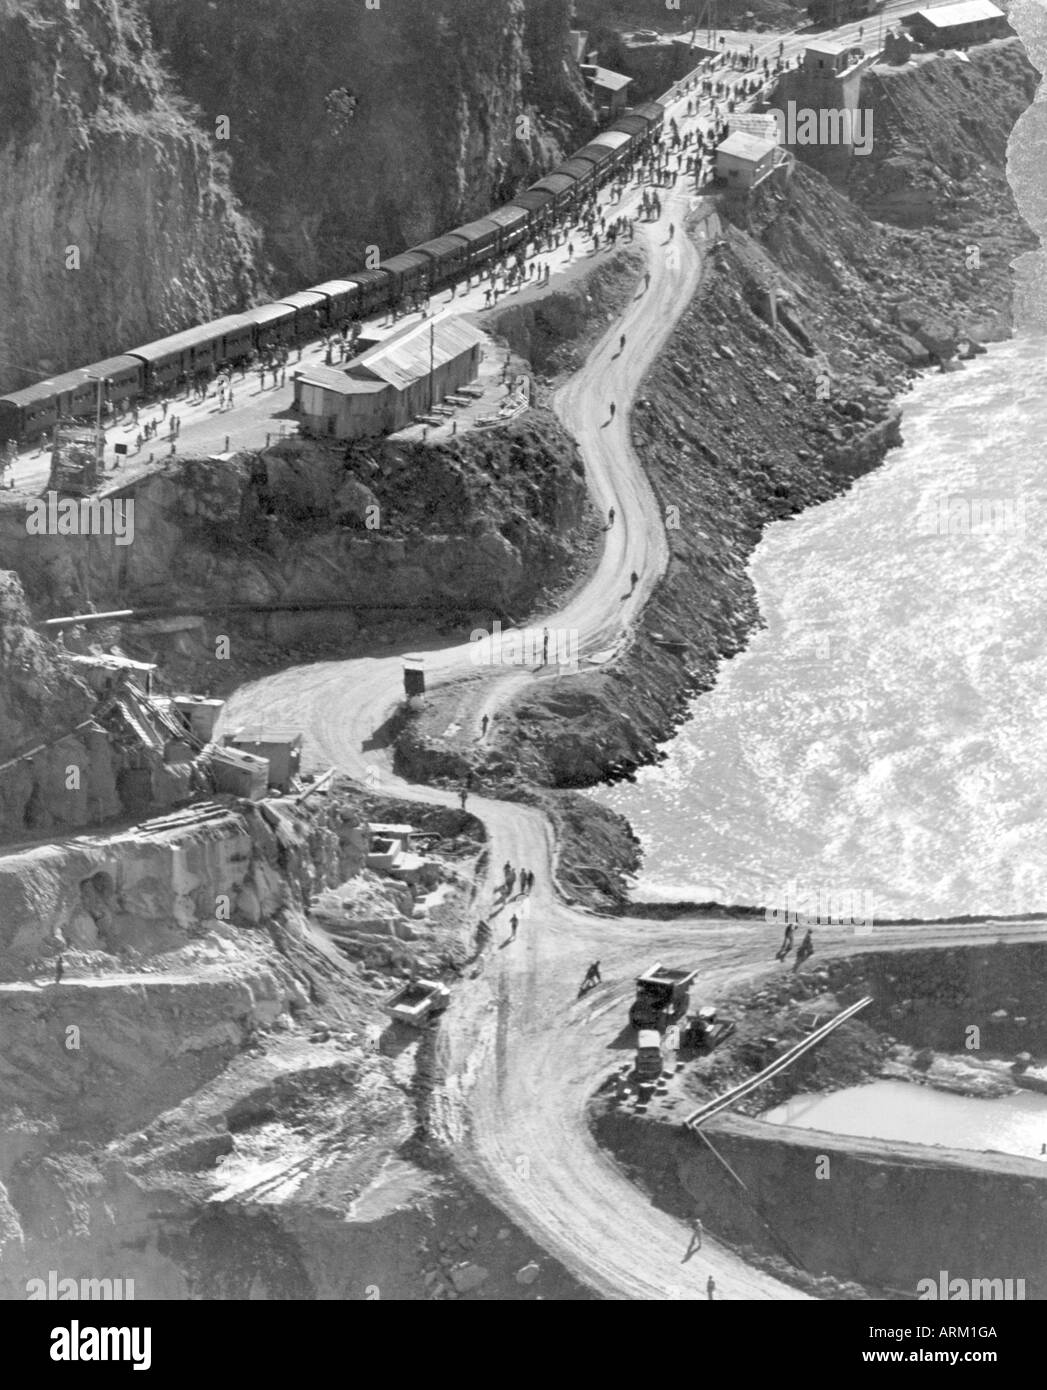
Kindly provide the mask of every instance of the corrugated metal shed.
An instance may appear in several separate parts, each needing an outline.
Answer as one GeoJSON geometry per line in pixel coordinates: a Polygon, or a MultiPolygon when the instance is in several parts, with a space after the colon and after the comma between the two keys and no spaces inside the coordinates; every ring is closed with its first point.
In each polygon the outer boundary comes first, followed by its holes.
{"type": "Polygon", "coordinates": [[[943,5],[917,11],[917,15],[926,22],[937,28],[943,28],[1003,18],[1005,13],[989,0],[959,0],[958,3],[943,5]]]}
{"type": "Polygon", "coordinates": [[[484,342],[483,335],[464,319],[454,318],[425,322],[410,326],[360,355],[349,367],[354,376],[361,372],[367,372],[399,390],[404,390],[417,380],[428,376],[431,366],[435,369],[484,342]]]}
{"type": "Polygon", "coordinates": [[[362,391],[376,391],[386,389],[387,383],[383,380],[378,381],[351,377],[344,371],[317,364],[308,369],[296,373],[296,379],[304,384],[316,386],[328,391],[347,396],[358,394],[362,391]]]}
{"type": "Polygon", "coordinates": [[[776,140],[757,137],[739,132],[730,134],[716,149],[720,153],[754,163],[759,162],[776,148],[776,140]]]}

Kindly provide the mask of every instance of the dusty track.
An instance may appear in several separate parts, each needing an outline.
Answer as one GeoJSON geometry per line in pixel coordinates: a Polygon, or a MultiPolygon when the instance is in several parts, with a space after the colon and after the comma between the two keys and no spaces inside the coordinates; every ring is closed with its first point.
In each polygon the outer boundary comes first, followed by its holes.
{"type": "MultiPolygon", "coordinates": [[[[536,892],[493,915],[494,937],[482,976],[459,989],[439,1035],[443,1080],[432,1099],[431,1126],[463,1171],[572,1271],[611,1299],[702,1298],[711,1272],[721,1299],[793,1299],[805,1297],[708,1240],[699,1258],[682,1264],[689,1229],[653,1206],[594,1143],[585,1124],[584,1105],[596,1086],[621,1060],[631,979],[656,955],[699,966],[702,995],[711,1000],[727,984],[773,967],[774,930],[760,923],[681,920],[670,923],[597,919],[567,906],[552,889],[553,842],[549,822],[532,808],[473,797],[469,808],[484,821],[490,841],[491,891],[506,860],[537,872],[536,892]],[[578,1003],[574,996],[585,966],[599,957],[607,983],[578,1003]],[[515,910],[522,918],[518,939],[509,945],[507,919],[515,910]]],[[[537,620],[578,631],[582,653],[606,650],[627,639],[631,622],[665,568],[667,553],[659,509],[629,441],[628,405],[698,284],[701,255],[681,231],[690,200],[680,193],[666,197],[662,222],[638,227],[649,247],[651,282],[596,347],[585,367],[559,392],[554,406],[581,447],[596,507],[617,512],[597,568],[560,613],[537,620]],[[630,596],[629,574],[635,570],[640,580],[630,596]]],[[[382,728],[402,694],[399,654],[292,669],[238,691],[227,707],[224,725],[261,721],[293,723],[305,732],[310,765],[339,767],[390,792],[448,805],[453,795],[393,777],[382,728]]],[[[1042,926],[884,928],[865,938],[820,930],[818,950],[851,951],[952,942],[1042,938],[1042,926]]],[[[435,645],[425,653],[429,687],[475,673],[469,644],[447,649],[435,645]]],[[[475,697],[492,711],[530,672],[496,673],[475,697]]]]}

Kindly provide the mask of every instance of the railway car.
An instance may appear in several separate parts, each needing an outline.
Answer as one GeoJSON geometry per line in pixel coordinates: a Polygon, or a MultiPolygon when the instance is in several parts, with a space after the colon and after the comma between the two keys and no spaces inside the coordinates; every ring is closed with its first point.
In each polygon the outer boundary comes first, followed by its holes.
{"type": "Polygon", "coordinates": [[[412,248],[413,252],[420,252],[430,257],[433,262],[432,275],[432,284],[434,288],[448,284],[467,272],[469,265],[470,248],[466,240],[458,232],[451,232],[443,236],[433,239],[412,248]]]}
{"type": "Polygon", "coordinates": [[[665,106],[659,101],[650,101],[631,108],[628,114],[640,117],[646,121],[649,131],[660,131],[664,123],[665,113],[665,106]]]}
{"type": "Polygon", "coordinates": [[[316,337],[324,330],[327,318],[327,299],[324,294],[311,290],[305,290],[284,296],[279,302],[291,306],[295,311],[294,337],[301,342],[316,337]]]}
{"type": "Polygon", "coordinates": [[[279,345],[287,345],[294,341],[297,312],[293,305],[282,303],[270,303],[246,311],[241,317],[253,325],[254,345],[256,349],[263,350],[279,345]]]}
{"type": "Polygon", "coordinates": [[[385,273],[390,279],[391,304],[396,304],[415,294],[428,294],[433,284],[433,259],[415,248],[380,263],[379,270],[385,273]]]}
{"type": "Polygon", "coordinates": [[[58,409],[54,379],[49,379],[0,398],[0,439],[5,441],[9,439],[30,441],[36,439],[54,427],[58,418],[58,409]]]}
{"type": "Polygon", "coordinates": [[[359,283],[347,280],[331,280],[309,288],[311,293],[322,295],[326,301],[326,327],[331,328],[357,316],[357,309],[360,298],[361,290],[359,283]]]}
{"type": "Polygon", "coordinates": [[[357,271],[344,277],[359,286],[359,297],[356,310],[358,317],[366,317],[388,306],[391,298],[392,285],[389,277],[380,269],[357,271]]]}
{"type": "Polygon", "coordinates": [[[254,326],[249,314],[228,316],[129,350],[129,355],[141,360],[145,367],[144,392],[154,394],[172,389],[182,379],[191,380],[221,365],[238,362],[249,355],[254,345],[254,326]]]}
{"type": "Polygon", "coordinates": [[[575,201],[591,192],[597,186],[600,165],[578,155],[558,166],[554,173],[575,179],[575,201]]]}
{"type": "Polygon", "coordinates": [[[633,138],[628,131],[611,128],[602,132],[579,151],[576,157],[600,159],[598,152],[605,151],[604,157],[616,170],[629,162],[633,155],[633,138]]]}
{"type": "Polygon", "coordinates": [[[535,190],[549,190],[552,195],[552,209],[557,214],[565,210],[578,199],[577,177],[563,172],[561,168],[545,176],[530,187],[535,190]]]}
{"type": "Polygon", "coordinates": [[[516,195],[512,205],[522,209],[529,215],[528,229],[540,228],[555,215],[555,193],[552,189],[533,186],[516,195]]]}
{"type": "Polygon", "coordinates": [[[82,370],[94,379],[102,378],[105,383],[105,396],[113,406],[122,406],[143,394],[145,387],[145,369],[141,359],[128,354],[108,358],[89,365],[82,370]]]}
{"type": "Polygon", "coordinates": [[[500,228],[498,247],[498,255],[504,255],[529,236],[531,228],[531,214],[528,208],[515,202],[493,210],[486,220],[495,222],[500,228]]]}
{"type": "Polygon", "coordinates": [[[497,255],[502,229],[498,222],[489,217],[476,220],[457,228],[450,234],[460,239],[465,245],[466,259],[465,270],[471,271],[497,255]]]}

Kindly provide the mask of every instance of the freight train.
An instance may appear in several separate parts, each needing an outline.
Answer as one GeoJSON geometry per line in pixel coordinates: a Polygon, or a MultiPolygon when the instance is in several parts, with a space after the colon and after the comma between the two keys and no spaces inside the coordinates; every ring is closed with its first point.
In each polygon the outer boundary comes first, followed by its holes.
{"type": "Polygon", "coordinates": [[[240,365],[256,353],[308,340],[350,321],[356,321],[438,290],[500,258],[543,231],[550,222],[577,206],[660,136],[665,106],[654,100],[634,108],[596,136],[577,153],[505,205],[480,218],[380,263],[376,269],[350,273],[250,310],[189,329],[43,381],[35,385],[0,397],[0,441],[29,442],[52,430],[62,420],[93,417],[101,398],[111,409],[124,410],[136,400],[153,400],[174,391],[179,385],[209,376],[219,367],[240,365]]]}

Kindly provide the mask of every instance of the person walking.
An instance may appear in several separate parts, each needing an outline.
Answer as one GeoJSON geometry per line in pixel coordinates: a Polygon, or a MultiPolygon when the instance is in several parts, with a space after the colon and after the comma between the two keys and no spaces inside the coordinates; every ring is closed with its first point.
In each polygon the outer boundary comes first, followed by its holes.
{"type": "Polygon", "coordinates": [[[708,1278],[706,1287],[707,1295],[707,1299],[711,1301],[714,1299],[715,1291],[716,1287],[714,1278],[711,1274],[708,1278]]]}
{"type": "Polygon", "coordinates": [[[611,420],[615,419],[616,410],[616,406],[614,401],[610,401],[609,414],[611,420]]]}
{"type": "Polygon", "coordinates": [[[795,972],[814,952],[812,932],[809,927],[798,949],[793,968],[795,972]]]}
{"type": "Polygon", "coordinates": [[[543,665],[548,664],[549,630],[546,626],[543,630],[542,645],[543,665]]]}
{"type": "Polygon", "coordinates": [[[623,332],[620,337],[619,346],[619,353],[623,352],[626,344],[626,336],[623,332]]]}
{"type": "Polygon", "coordinates": [[[64,972],[64,956],[60,953],[56,960],[55,967],[54,982],[56,986],[61,982],[64,972]]]}
{"type": "Polygon", "coordinates": [[[468,793],[466,787],[462,786],[459,791],[460,803],[463,812],[466,808],[467,799],[468,793]]]}
{"type": "Polygon", "coordinates": [[[489,725],[489,717],[486,713],[482,716],[481,723],[481,738],[485,737],[487,733],[489,725]]]}
{"type": "Polygon", "coordinates": [[[608,514],[608,527],[613,527],[615,520],[615,507],[610,507],[608,514]]]}
{"type": "Polygon", "coordinates": [[[688,1248],[684,1259],[690,1259],[693,1254],[701,1250],[702,1246],[703,1230],[701,1219],[696,1216],[692,1219],[691,1226],[691,1233],[688,1248]]]}
{"type": "Polygon", "coordinates": [[[776,959],[783,961],[792,949],[795,931],[795,925],[787,922],[782,942],[776,955],[776,959]]]}
{"type": "Polygon", "coordinates": [[[518,927],[519,923],[517,915],[513,914],[510,920],[511,934],[510,940],[515,940],[517,935],[518,927]]]}
{"type": "Polygon", "coordinates": [[[630,595],[634,592],[638,582],[638,574],[633,570],[630,577],[631,582],[630,595]]]}

